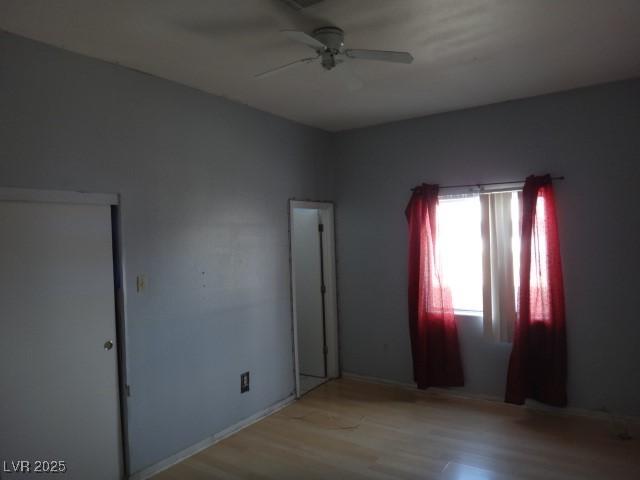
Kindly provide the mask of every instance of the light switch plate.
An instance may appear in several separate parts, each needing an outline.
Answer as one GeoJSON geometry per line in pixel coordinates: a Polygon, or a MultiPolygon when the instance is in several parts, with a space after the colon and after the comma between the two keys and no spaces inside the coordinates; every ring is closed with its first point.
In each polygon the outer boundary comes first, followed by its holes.
{"type": "Polygon", "coordinates": [[[145,287],[146,282],[145,275],[141,274],[139,274],[136,278],[136,287],[137,293],[142,293],[145,287]]]}

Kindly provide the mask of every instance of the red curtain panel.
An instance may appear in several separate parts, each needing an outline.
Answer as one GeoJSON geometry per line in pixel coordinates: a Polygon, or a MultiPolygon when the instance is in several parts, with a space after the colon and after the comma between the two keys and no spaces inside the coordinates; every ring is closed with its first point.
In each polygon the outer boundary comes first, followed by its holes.
{"type": "Polygon", "coordinates": [[[444,283],[436,253],[437,229],[436,213],[438,202],[438,186],[423,184],[415,189],[405,212],[409,226],[409,265],[408,296],[410,333],[413,358],[414,378],[419,388],[423,389],[432,386],[463,386],[464,379],[457,331],[450,292],[444,283]]]}
{"type": "Polygon", "coordinates": [[[522,405],[527,397],[555,406],[567,406],[566,384],[567,366],[565,314],[563,280],[554,195],[550,175],[542,176],[530,176],[526,180],[522,195],[521,255],[520,266],[520,286],[517,318],[507,380],[506,402],[522,405]]]}

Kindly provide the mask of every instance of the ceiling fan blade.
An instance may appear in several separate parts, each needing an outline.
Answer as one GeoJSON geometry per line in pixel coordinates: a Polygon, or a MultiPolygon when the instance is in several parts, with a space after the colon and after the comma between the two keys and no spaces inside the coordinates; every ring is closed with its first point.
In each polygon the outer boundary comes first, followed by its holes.
{"type": "Polygon", "coordinates": [[[414,59],[410,53],[406,52],[372,50],[352,49],[348,49],[343,52],[347,57],[358,59],[384,61],[389,62],[411,64],[414,59]]]}
{"type": "Polygon", "coordinates": [[[279,66],[260,73],[254,76],[256,78],[262,78],[270,76],[281,71],[298,64],[303,63],[308,63],[315,60],[319,58],[319,55],[314,57],[310,57],[301,59],[279,66]]]}
{"type": "Polygon", "coordinates": [[[326,46],[321,42],[306,33],[301,31],[291,30],[282,30],[281,32],[288,36],[292,40],[306,45],[317,50],[325,50],[326,46]]]}

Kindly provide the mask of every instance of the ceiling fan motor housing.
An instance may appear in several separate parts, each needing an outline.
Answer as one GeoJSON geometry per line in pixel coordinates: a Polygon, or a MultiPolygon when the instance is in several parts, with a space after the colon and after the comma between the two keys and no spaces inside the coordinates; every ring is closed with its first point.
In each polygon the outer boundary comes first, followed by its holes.
{"type": "Polygon", "coordinates": [[[344,34],[343,30],[337,27],[328,26],[319,28],[313,31],[312,36],[327,47],[326,49],[317,51],[322,56],[321,61],[322,65],[325,69],[330,70],[336,66],[336,62],[335,55],[339,54],[344,44],[344,34]]]}

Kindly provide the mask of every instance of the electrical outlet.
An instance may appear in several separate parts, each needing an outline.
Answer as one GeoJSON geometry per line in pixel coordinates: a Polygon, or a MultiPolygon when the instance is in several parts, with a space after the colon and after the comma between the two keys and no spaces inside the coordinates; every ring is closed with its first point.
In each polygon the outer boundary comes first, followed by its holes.
{"type": "Polygon", "coordinates": [[[250,390],[250,375],[248,371],[246,372],[241,374],[241,393],[244,393],[250,390]]]}

